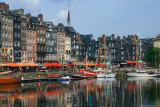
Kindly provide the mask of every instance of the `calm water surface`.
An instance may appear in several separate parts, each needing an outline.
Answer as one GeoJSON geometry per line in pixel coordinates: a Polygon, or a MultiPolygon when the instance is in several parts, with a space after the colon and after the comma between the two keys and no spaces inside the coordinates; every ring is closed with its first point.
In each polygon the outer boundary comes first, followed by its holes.
{"type": "Polygon", "coordinates": [[[0,85],[0,107],[160,107],[160,79],[158,78],[129,78],[121,80],[111,79],[90,79],[75,81],[70,81],[69,83],[49,82],[28,83],[20,84],[4,85],[0,85]]]}

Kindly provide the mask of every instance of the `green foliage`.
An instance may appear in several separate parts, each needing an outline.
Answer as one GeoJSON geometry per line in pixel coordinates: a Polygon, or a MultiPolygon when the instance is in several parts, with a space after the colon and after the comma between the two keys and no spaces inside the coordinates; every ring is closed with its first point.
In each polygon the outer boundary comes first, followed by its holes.
{"type": "Polygon", "coordinates": [[[144,57],[144,61],[150,66],[155,66],[155,63],[157,68],[160,62],[160,49],[156,48],[155,48],[152,46],[150,46],[148,50],[146,55],[144,57]]]}

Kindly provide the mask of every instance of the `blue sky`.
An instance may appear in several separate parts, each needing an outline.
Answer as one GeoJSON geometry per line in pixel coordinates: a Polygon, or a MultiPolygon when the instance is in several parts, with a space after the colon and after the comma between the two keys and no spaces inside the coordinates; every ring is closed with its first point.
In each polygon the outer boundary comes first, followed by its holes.
{"type": "MultiPolygon", "coordinates": [[[[139,37],[141,38],[152,37],[152,38],[156,36],[160,33],[160,8],[159,3],[160,5],[160,0],[70,0],[71,8],[70,6],[71,12],[71,26],[73,26],[77,32],[81,33],[82,34],[93,34],[95,39],[103,34],[105,34],[108,36],[114,33],[116,36],[120,35],[121,37],[126,36],[130,34],[137,34],[139,31],[139,37]]],[[[37,16],[37,14],[42,13],[44,16],[44,20],[48,20],[53,22],[56,26],[59,23],[64,23],[64,25],[67,25],[67,18],[68,0],[0,0],[1,2],[5,2],[9,4],[11,10],[14,9],[23,8],[25,9],[25,13],[30,13],[34,16],[37,16]]]]}

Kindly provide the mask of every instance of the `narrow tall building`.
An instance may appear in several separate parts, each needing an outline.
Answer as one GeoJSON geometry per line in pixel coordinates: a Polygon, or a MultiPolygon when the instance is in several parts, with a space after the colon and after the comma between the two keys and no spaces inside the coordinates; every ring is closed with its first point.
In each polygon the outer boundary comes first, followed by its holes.
{"type": "MultiPolygon", "coordinates": [[[[1,36],[0,39],[1,37],[2,49],[2,61],[5,62],[7,61],[12,62],[14,61],[13,45],[13,17],[9,15],[11,14],[8,13],[8,7],[7,10],[3,10],[0,10],[0,19],[1,31],[0,29],[1,33],[0,31],[1,36]]],[[[3,9],[5,9],[4,7],[3,9]]]]}
{"type": "Polygon", "coordinates": [[[37,61],[38,63],[42,63],[45,62],[45,56],[47,51],[46,48],[46,27],[43,23],[43,15],[42,14],[38,14],[38,16],[36,17],[31,16],[31,20],[34,24],[35,22],[35,28],[37,31],[37,36],[36,34],[37,42],[37,61]]]}
{"type": "Polygon", "coordinates": [[[14,62],[21,62],[21,19],[20,15],[12,11],[9,11],[10,16],[14,17],[13,18],[13,50],[14,58],[14,62]]]}
{"type": "Polygon", "coordinates": [[[47,52],[45,56],[45,60],[48,61],[50,61],[57,60],[57,54],[56,56],[57,52],[57,30],[53,28],[55,28],[55,27],[52,22],[47,21],[43,21],[43,22],[46,27],[46,44],[47,52]]]}

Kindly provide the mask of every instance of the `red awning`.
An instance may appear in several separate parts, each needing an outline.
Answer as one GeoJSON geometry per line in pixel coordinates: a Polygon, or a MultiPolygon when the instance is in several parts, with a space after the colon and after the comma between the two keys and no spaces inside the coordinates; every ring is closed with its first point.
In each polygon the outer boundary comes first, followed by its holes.
{"type": "Polygon", "coordinates": [[[62,65],[56,62],[47,62],[42,64],[45,65],[49,67],[61,67],[62,65]]]}
{"type": "Polygon", "coordinates": [[[135,63],[137,62],[135,61],[126,61],[126,63],[130,64],[135,63]]]}

